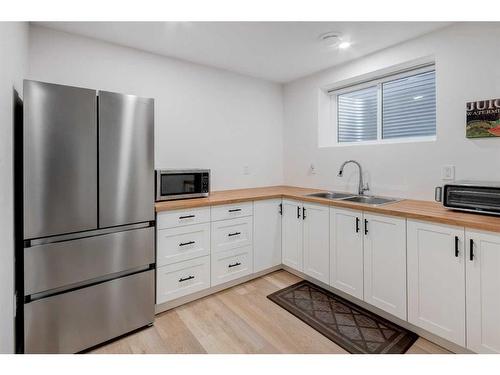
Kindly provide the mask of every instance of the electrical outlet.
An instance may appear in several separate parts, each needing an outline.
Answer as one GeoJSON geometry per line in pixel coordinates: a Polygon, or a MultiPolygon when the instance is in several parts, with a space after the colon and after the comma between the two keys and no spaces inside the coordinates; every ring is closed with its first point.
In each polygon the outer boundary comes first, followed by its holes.
{"type": "Polygon", "coordinates": [[[311,163],[310,165],[309,172],[311,175],[315,175],[316,173],[316,169],[315,165],[311,163]]]}
{"type": "Polygon", "coordinates": [[[243,173],[244,175],[248,175],[250,174],[250,170],[249,166],[244,166],[243,169],[243,173]]]}
{"type": "Polygon", "coordinates": [[[442,179],[445,180],[454,180],[455,176],[455,166],[451,165],[446,165],[442,167],[442,179]]]}

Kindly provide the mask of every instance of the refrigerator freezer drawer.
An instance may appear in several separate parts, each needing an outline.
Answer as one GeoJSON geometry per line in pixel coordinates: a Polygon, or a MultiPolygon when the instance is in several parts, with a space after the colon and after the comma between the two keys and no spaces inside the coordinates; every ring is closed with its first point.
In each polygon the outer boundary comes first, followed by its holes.
{"type": "Polygon", "coordinates": [[[25,304],[25,353],[73,353],[78,352],[133,330],[152,323],[154,318],[154,269],[88,287],[38,300],[25,304]]]}
{"type": "Polygon", "coordinates": [[[78,239],[52,243],[25,248],[24,260],[25,290],[25,295],[30,295],[74,284],[101,277],[110,274],[148,265],[155,262],[154,237],[154,227],[148,227],[78,239]]]}

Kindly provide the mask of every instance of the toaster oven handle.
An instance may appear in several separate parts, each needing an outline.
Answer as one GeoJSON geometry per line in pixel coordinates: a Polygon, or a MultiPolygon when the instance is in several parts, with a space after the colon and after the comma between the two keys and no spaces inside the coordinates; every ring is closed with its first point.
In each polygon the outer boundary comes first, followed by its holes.
{"type": "Polygon", "coordinates": [[[435,197],[434,197],[436,202],[442,202],[442,192],[443,188],[440,186],[436,187],[435,188],[435,197]]]}

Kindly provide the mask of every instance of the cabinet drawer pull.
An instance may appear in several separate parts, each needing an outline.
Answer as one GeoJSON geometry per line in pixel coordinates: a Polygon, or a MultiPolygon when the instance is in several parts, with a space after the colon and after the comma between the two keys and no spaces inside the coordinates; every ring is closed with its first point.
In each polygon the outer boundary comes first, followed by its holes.
{"type": "Polygon", "coordinates": [[[459,255],[459,240],[458,236],[455,236],[455,257],[458,257],[459,255]]]}
{"type": "Polygon", "coordinates": [[[189,276],[184,278],[180,278],[179,281],[180,282],[182,282],[190,280],[195,278],[195,276],[191,275],[189,276]]]}
{"type": "Polygon", "coordinates": [[[190,215],[180,216],[179,219],[184,219],[193,218],[196,216],[192,214],[193,215],[190,215]]]}
{"type": "Polygon", "coordinates": [[[360,228],[359,227],[360,220],[357,216],[356,218],[356,222],[355,229],[356,233],[359,233],[360,228]]]}
{"type": "Polygon", "coordinates": [[[237,266],[241,265],[241,263],[239,262],[234,262],[236,263],[230,264],[229,263],[228,268],[236,267],[237,266]]]}
{"type": "Polygon", "coordinates": [[[474,240],[472,239],[470,239],[470,261],[473,261],[474,259],[474,240]]]}
{"type": "Polygon", "coordinates": [[[184,246],[188,245],[195,244],[195,241],[190,241],[188,242],[180,243],[179,246],[184,246]]]}
{"type": "Polygon", "coordinates": [[[279,214],[282,215],[283,215],[283,206],[281,202],[279,205],[279,214]]]}
{"type": "Polygon", "coordinates": [[[299,218],[301,217],[300,214],[300,210],[301,210],[299,206],[297,206],[297,218],[301,219],[299,218]]]}
{"type": "Polygon", "coordinates": [[[368,221],[366,218],[364,221],[364,234],[367,235],[368,233],[368,221]]]}
{"type": "Polygon", "coordinates": [[[302,207],[302,217],[304,221],[306,218],[306,213],[305,215],[306,210],[305,207],[302,207]]]}
{"type": "Polygon", "coordinates": [[[229,232],[228,237],[236,236],[241,234],[241,232],[235,232],[234,233],[230,233],[229,232]]]}
{"type": "Polygon", "coordinates": [[[237,212],[241,211],[241,208],[236,208],[238,209],[229,209],[228,212],[232,213],[233,212],[237,212]]]}

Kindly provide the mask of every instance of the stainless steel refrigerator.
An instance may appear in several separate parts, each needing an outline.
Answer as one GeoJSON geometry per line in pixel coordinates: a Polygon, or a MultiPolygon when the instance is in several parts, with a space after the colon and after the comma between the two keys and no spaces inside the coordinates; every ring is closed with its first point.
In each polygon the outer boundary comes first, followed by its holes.
{"type": "Polygon", "coordinates": [[[27,80],[24,82],[23,173],[23,243],[22,247],[23,297],[23,345],[25,353],[71,353],[81,351],[118,336],[152,323],[154,314],[154,266],[155,260],[154,235],[154,99],[27,80]]]}

